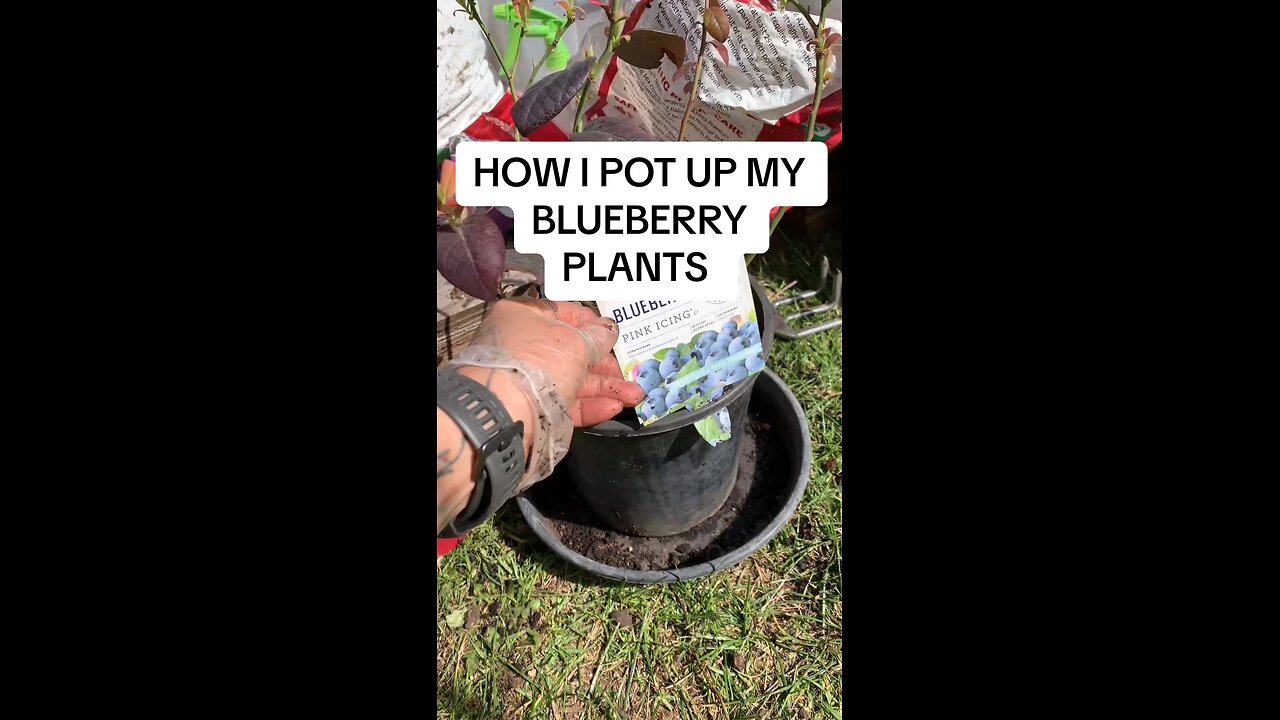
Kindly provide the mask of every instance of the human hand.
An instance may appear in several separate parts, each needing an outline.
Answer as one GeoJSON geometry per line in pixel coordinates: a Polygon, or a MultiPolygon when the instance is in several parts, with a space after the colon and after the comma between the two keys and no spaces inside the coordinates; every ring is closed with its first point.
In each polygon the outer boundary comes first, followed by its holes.
{"type": "Polygon", "coordinates": [[[492,308],[469,346],[450,363],[462,372],[481,368],[505,370],[499,382],[510,383],[523,389],[535,419],[524,431],[532,439],[529,469],[520,485],[520,490],[545,477],[568,450],[573,426],[593,425],[614,416],[626,405],[636,405],[644,399],[644,393],[638,384],[624,380],[612,348],[618,337],[617,324],[576,303],[522,298],[498,301],[492,308]]]}

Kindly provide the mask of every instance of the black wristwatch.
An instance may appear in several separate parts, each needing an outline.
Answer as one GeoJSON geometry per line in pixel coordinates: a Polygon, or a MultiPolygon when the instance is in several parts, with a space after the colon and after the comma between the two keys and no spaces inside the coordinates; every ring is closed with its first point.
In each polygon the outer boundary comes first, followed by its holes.
{"type": "Polygon", "coordinates": [[[438,537],[458,537],[492,515],[503,503],[514,495],[517,485],[525,470],[523,423],[512,419],[501,402],[486,386],[450,370],[437,369],[437,406],[457,422],[464,436],[476,449],[476,460],[473,478],[475,485],[468,507],[439,533],[438,537]]]}

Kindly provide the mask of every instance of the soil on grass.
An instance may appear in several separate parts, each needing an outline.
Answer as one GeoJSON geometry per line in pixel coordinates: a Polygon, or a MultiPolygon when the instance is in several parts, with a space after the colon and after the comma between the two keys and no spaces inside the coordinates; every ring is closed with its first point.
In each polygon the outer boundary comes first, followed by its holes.
{"type": "Polygon", "coordinates": [[[785,503],[794,479],[787,476],[792,466],[787,449],[773,439],[770,424],[752,407],[748,415],[735,485],[723,506],[711,517],[682,534],[655,538],[633,536],[618,532],[599,519],[579,495],[576,486],[566,472],[558,472],[536,486],[533,500],[546,519],[549,527],[568,547],[589,558],[610,566],[639,570],[664,570],[689,566],[716,559],[741,546],[764,530],[785,503]]]}

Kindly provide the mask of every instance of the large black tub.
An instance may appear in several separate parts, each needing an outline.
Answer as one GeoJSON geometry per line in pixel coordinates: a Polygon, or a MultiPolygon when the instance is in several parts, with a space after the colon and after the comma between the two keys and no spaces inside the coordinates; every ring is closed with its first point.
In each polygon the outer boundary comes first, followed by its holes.
{"type": "Polygon", "coordinates": [[[715,513],[682,533],[661,537],[639,537],[619,531],[612,523],[605,522],[581,496],[582,481],[575,483],[569,472],[583,470],[563,462],[557,472],[517,499],[521,512],[534,533],[558,555],[576,567],[606,578],[633,583],[671,582],[702,577],[740,562],[774,537],[795,512],[808,481],[812,450],[807,420],[793,394],[770,369],[759,372],[741,422],[735,418],[734,435],[740,435],[739,455],[734,462],[735,470],[727,498],[715,513]]]}

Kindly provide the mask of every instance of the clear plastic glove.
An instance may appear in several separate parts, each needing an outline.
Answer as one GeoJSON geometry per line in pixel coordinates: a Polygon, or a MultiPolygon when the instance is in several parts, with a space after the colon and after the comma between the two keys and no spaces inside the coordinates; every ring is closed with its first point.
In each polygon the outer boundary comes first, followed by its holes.
{"type": "Polygon", "coordinates": [[[525,434],[532,433],[533,442],[526,473],[518,485],[518,492],[549,475],[568,450],[574,426],[593,425],[615,416],[625,405],[634,406],[645,398],[639,384],[624,380],[616,356],[611,352],[619,333],[616,323],[577,303],[521,298],[498,301],[492,308],[469,346],[449,363],[450,368],[461,365],[513,371],[536,417],[532,428],[525,427],[525,434]]]}

